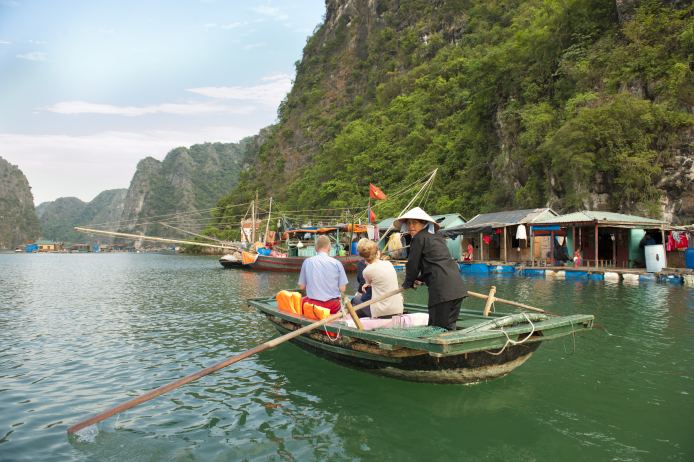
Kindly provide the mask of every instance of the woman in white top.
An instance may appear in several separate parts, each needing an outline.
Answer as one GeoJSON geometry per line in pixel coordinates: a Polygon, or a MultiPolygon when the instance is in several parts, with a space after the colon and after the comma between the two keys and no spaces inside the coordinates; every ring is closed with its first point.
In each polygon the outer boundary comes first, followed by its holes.
{"type": "MultiPolygon", "coordinates": [[[[358,246],[358,252],[365,260],[367,265],[363,272],[363,276],[366,282],[364,287],[371,287],[372,291],[372,298],[375,299],[387,293],[399,289],[399,285],[396,272],[392,264],[389,262],[379,259],[379,251],[376,243],[370,240],[366,241],[361,241],[358,246]]],[[[361,311],[362,316],[364,315],[374,318],[387,318],[403,313],[403,298],[402,294],[398,294],[383,301],[374,303],[361,311]]]]}

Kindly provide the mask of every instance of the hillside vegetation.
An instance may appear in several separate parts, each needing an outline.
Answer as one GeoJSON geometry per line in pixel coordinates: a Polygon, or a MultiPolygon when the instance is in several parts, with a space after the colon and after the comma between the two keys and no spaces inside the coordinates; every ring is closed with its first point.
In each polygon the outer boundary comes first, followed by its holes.
{"type": "MultiPolygon", "coordinates": [[[[40,220],[43,238],[56,241],[70,243],[82,243],[94,239],[74,230],[74,226],[90,226],[119,220],[122,212],[127,189],[114,189],[101,192],[91,201],[86,203],[76,197],[63,197],[50,202],[41,203],[36,209],[40,220]]],[[[111,239],[100,237],[100,241],[108,241],[111,239]]]]}
{"type": "MultiPolygon", "coordinates": [[[[387,193],[406,185],[438,166],[440,172],[426,207],[432,213],[459,212],[467,217],[490,210],[550,206],[561,212],[584,208],[603,209],[685,221],[694,221],[694,156],[692,148],[694,93],[694,6],[684,1],[502,0],[327,0],[325,21],[307,41],[291,92],[279,108],[278,118],[254,163],[242,174],[238,186],[220,202],[220,206],[250,200],[257,190],[291,208],[341,207],[367,203],[369,181],[378,184],[387,193]]],[[[404,204],[394,200],[383,212],[393,213],[404,204]]]]}

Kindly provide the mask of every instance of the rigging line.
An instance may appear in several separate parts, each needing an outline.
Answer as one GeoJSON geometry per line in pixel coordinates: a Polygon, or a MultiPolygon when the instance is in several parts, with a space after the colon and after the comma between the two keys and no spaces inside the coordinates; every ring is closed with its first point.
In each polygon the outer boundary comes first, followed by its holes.
{"type": "Polygon", "coordinates": [[[127,224],[132,222],[136,222],[141,219],[145,219],[149,220],[154,219],[165,219],[180,216],[199,214],[202,214],[206,212],[210,212],[219,209],[235,206],[245,205],[245,203],[230,206],[220,207],[216,207],[208,209],[204,209],[191,211],[184,211],[176,212],[165,214],[142,217],[130,219],[123,219],[115,221],[98,223],[92,224],[89,226],[100,226],[116,224],[115,225],[127,224]]]}
{"type": "MultiPolygon", "coordinates": [[[[425,188],[432,183],[437,173],[438,167],[431,172],[428,180],[416,194],[413,198],[397,216],[400,216],[408,210],[425,188]]],[[[377,243],[379,243],[384,239],[390,229],[394,229],[393,224],[395,222],[394,220],[377,243]]]]}
{"type": "Polygon", "coordinates": [[[222,241],[213,237],[200,234],[181,229],[167,224],[162,222],[159,223],[164,226],[181,232],[187,234],[207,239],[215,242],[222,243],[222,241]]]}
{"type": "Polygon", "coordinates": [[[407,191],[410,189],[412,189],[419,184],[422,183],[426,182],[427,178],[429,177],[430,173],[427,173],[422,177],[416,180],[412,183],[397,191],[391,194],[389,194],[389,198],[392,194],[392,196],[398,195],[407,191]]]}

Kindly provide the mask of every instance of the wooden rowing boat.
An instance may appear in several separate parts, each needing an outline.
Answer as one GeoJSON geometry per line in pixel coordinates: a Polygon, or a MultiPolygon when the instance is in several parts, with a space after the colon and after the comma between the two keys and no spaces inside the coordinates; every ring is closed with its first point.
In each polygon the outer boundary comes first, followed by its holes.
{"type": "MultiPolygon", "coordinates": [[[[409,334],[416,328],[360,330],[341,321],[327,324],[324,329],[306,333],[291,340],[298,346],[315,354],[345,365],[387,376],[412,381],[442,383],[474,383],[504,376],[525,362],[537,349],[542,341],[555,339],[592,329],[594,315],[551,316],[537,313],[491,313],[489,317],[473,310],[461,310],[457,331],[431,334],[425,337],[414,337],[409,334]]],[[[274,297],[249,299],[248,304],[262,312],[280,333],[284,334],[310,324],[313,320],[278,310],[274,297]]],[[[427,313],[426,305],[405,304],[405,313],[427,313]]]]}

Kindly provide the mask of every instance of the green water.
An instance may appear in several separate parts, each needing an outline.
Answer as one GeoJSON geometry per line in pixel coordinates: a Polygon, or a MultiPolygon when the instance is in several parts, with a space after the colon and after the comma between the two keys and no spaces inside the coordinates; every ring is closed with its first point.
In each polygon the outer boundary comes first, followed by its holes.
{"type": "MultiPolygon", "coordinates": [[[[297,275],[265,274],[223,269],[212,258],[133,254],[16,255],[3,253],[0,257],[0,460],[228,461],[233,460],[356,460],[689,461],[694,460],[694,291],[680,286],[650,284],[642,286],[505,277],[464,277],[471,290],[484,291],[496,284],[499,297],[516,299],[561,313],[592,313],[610,334],[598,329],[575,338],[544,343],[535,355],[508,377],[472,386],[420,384],[384,378],[339,366],[286,344],[109,419],[83,439],[67,438],[65,428],[83,418],[253,346],[275,335],[267,320],[243,304],[244,298],[275,293],[278,288],[293,287],[297,275]]],[[[407,295],[411,301],[424,302],[426,294],[423,290],[407,295]]],[[[481,307],[481,303],[465,301],[467,306],[481,307]]]]}

